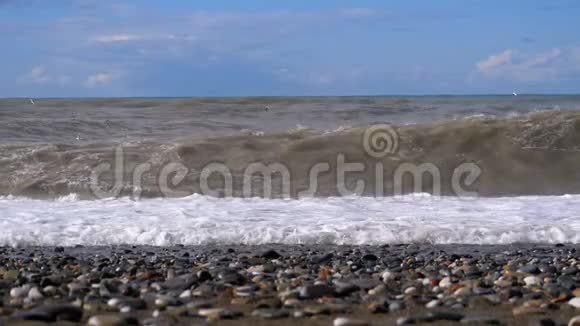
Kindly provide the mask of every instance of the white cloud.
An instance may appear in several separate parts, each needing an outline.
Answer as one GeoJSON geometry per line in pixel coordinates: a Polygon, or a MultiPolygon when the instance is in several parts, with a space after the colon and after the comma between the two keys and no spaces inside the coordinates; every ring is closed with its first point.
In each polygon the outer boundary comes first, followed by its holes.
{"type": "Polygon", "coordinates": [[[85,82],[85,85],[90,88],[98,87],[107,85],[120,78],[122,75],[118,72],[101,72],[88,76],[85,82]]]}
{"type": "Polygon", "coordinates": [[[98,36],[94,38],[94,41],[101,43],[110,43],[125,42],[132,41],[141,40],[143,37],[139,35],[125,34],[112,34],[110,35],[104,35],[98,36]]]}
{"type": "Polygon", "coordinates": [[[93,38],[93,42],[104,43],[117,43],[137,41],[147,41],[168,40],[187,39],[191,39],[188,37],[180,37],[173,35],[169,34],[165,35],[159,35],[137,34],[111,34],[107,35],[100,35],[93,38]]]}
{"type": "Polygon", "coordinates": [[[493,55],[486,59],[477,63],[477,69],[483,74],[487,76],[493,74],[496,70],[501,68],[501,67],[506,65],[511,64],[514,51],[512,50],[507,50],[503,52],[495,55],[493,55]]]}
{"type": "Polygon", "coordinates": [[[38,66],[33,68],[30,73],[30,76],[33,82],[41,84],[46,83],[48,83],[52,79],[48,74],[45,68],[43,67],[38,66]]]}
{"type": "Polygon", "coordinates": [[[70,77],[66,75],[62,74],[51,74],[45,67],[41,66],[36,66],[28,73],[25,79],[37,84],[51,84],[66,85],[70,81],[70,77]]]}
{"type": "Polygon", "coordinates": [[[565,49],[555,48],[548,51],[532,54],[522,53],[518,51],[510,49],[504,51],[498,54],[492,55],[476,64],[476,68],[478,73],[487,79],[503,79],[524,82],[532,82],[559,78],[572,72],[580,70],[580,60],[574,54],[579,50],[576,48],[569,48],[565,49]]]}

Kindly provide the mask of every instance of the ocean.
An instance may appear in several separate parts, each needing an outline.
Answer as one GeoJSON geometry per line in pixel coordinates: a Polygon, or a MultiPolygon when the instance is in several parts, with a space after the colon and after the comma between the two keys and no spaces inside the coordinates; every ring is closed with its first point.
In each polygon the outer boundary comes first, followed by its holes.
{"type": "Polygon", "coordinates": [[[504,244],[517,242],[546,243],[580,243],[580,95],[506,96],[211,98],[52,99],[0,99],[0,245],[143,245],[266,244],[358,244],[423,243],[504,244]]]}

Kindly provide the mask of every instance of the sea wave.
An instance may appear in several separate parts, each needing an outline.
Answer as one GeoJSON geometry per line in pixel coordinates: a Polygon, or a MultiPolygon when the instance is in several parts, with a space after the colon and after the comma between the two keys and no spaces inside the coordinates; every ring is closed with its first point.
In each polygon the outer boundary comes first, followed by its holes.
{"type": "Polygon", "coordinates": [[[217,196],[229,195],[239,197],[265,195],[263,186],[270,176],[257,174],[246,180],[248,167],[257,162],[269,168],[273,163],[286,169],[288,180],[282,172],[272,174],[271,197],[299,197],[316,182],[316,189],[310,195],[321,197],[343,195],[342,189],[353,190],[362,181],[364,186],[356,194],[368,196],[388,196],[416,192],[424,192],[443,195],[458,195],[453,183],[464,183],[466,176],[456,172],[467,164],[480,170],[477,176],[465,184],[465,192],[480,196],[557,195],[580,192],[580,113],[567,111],[548,111],[508,117],[476,117],[423,124],[393,126],[389,134],[393,152],[383,156],[370,155],[365,136],[372,125],[337,129],[332,133],[297,127],[283,132],[243,132],[221,137],[183,137],[169,141],[159,140],[69,144],[0,144],[0,195],[13,195],[40,198],[54,198],[76,192],[83,199],[95,199],[95,188],[106,190],[116,189],[114,197],[139,195],[146,197],[169,197],[163,188],[164,181],[171,190],[171,196],[181,197],[202,192],[203,169],[212,164],[222,165],[232,176],[231,192],[227,191],[224,177],[218,173],[211,174],[205,181],[217,196]],[[425,168],[430,172],[417,188],[417,181],[407,175],[398,180],[397,172],[401,166],[425,168]],[[358,163],[363,170],[339,175],[341,156],[344,163],[358,163]],[[328,169],[313,176],[312,171],[318,164],[328,164],[328,169]],[[95,170],[104,164],[111,169],[95,177],[95,170]],[[188,172],[177,178],[177,170],[166,169],[175,165],[188,172]],[[249,192],[243,192],[248,179],[253,183],[249,192]],[[136,169],[146,167],[146,171],[138,175],[136,169]]]}

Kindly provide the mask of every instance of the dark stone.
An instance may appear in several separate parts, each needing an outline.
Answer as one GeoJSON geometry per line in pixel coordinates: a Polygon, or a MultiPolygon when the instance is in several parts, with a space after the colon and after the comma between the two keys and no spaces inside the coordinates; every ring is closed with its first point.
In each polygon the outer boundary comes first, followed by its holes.
{"type": "Polygon", "coordinates": [[[362,257],[363,262],[364,261],[372,261],[374,262],[378,260],[379,259],[376,255],[372,254],[367,254],[362,257]]]}
{"type": "Polygon", "coordinates": [[[207,271],[203,270],[199,271],[198,271],[196,275],[197,275],[199,283],[200,282],[204,282],[212,279],[212,275],[207,271]]]}
{"type": "Polygon", "coordinates": [[[438,312],[430,312],[413,316],[402,318],[397,321],[397,325],[411,325],[419,323],[428,323],[442,321],[446,321],[457,322],[461,321],[464,317],[462,314],[451,312],[444,312],[440,311],[438,312]]]}
{"type": "Polygon", "coordinates": [[[145,300],[138,298],[139,299],[135,299],[127,300],[124,304],[123,302],[122,306],[127,306],[133,309],[134,310],[146,310],[147,308],[147,304],[145,300]]]}
{"type": "Polygon", "coordinates": [[[246,281],[245,277],[236,271],[232,270],[224,270],[218,273],[218,279],[225,283],[236,285],[243,285],[246,281]]]}
{"type": "Polygon", "coordinates": [[[462,324],[485,325],[502,325],[501,321],[496,318],[492,317],[483,316],[481,317],[464,317],[461,321],[462,324]]]}
{"type": "Polygon", "coordinates": [[[530,326],[555,326],[557,325],[556,322],[551,319],[547,318],[542,318],[544,319],[538,319],[532,320],[527,324],[530,326]]]}
{"type": "Polygon", "coordinates": [[[309,260],[313,263],[316,264],[320,264],[325,263],[331,260],[335,256],[331,253],[327,253],[327,254],[320,256],[314,256],[309,260]]]}
{"type": "Polygon", "coordinates": [[[553,274],[557,272],[557,269],[552,265],[542,264],[538,266],[540,267],[539,268],[542,273],[546,273],[553,274]]]}
{"type": "Polygon", "coordinates": [[[347,296],[361,289],[360,288],[359,286],[349,282],[345,282],[337,281],[335,283],[334,281],[336,295],[340,297],[347,296]]]}
{"type": "Polygon", "coordinates": [[[80,322],[83,315],[83,311],[79,307],[71,305],[65,304],[58,304],[52,305],[42,306],[29,311],[24,311],[18,312],[13,315],[13,318],[23,320],[35,321],[52,322],[61,321],[80,322]]]}
{"type": "Polygon", "coordinates": [[[562,271],[562,275],[571,276],[575,275],[577,274],[579,270],[576,266],[572,266],[562,271]]]}
{"type": "Polygon", "coordinates": [[[440,312],[434,311],[436,312],[432,312],[428,313],[434,321],[454,321],[456,322],[462,320],[465,316],[459,313],[451,312],[438,311],[440,312]]]}
{"type": "Polygon", "coordinates": [[[281,257],[282,257],[279,253],[273,250],[269,250],[265,252],[261,255],[262,258],[269,259],[277,259],[281,257]]]}
{"type": "Polygon", "coordinates": [[[518,270],[518,272],[522,273],[531,274],[535,274],[533,275],[540,274],[541,272],[541,270],[535,265],[523,265],[525,266],[521,266],[518,270]]]}
{"type": "Polygon", "coordinates": [[[162,283],[162,287],[169,290],[179,291],[183,291],[188,289],[192,287],[197,281],[197,276],[192,274],[187,274],[175,277],[162,283]]]}
{"type": "Polygon", "coordinates": [[[523,295],[521,289],[515,288],[510,288],[508,289],[504,289],[500,291],[499,295],[502,300],[505,301],[513,297],[522,297],[523,295]]]}
{"type": "Polygon", "coordinates": [[[307,285],[301,288],[300,291],[300,297],[306,299],[315,299],[326,296],[334,296],[335,292],[334,293],[334,288],[330,286],[322,284],[318,285],[307,285]]]}
{"type": "Polygon", "coordinates": [[[563,276],[558,277],[557,282],[564,288],[569,290],[573,290],[578,287],[576,279],[572,277],[567,275],[563,275],[563,276]]]}

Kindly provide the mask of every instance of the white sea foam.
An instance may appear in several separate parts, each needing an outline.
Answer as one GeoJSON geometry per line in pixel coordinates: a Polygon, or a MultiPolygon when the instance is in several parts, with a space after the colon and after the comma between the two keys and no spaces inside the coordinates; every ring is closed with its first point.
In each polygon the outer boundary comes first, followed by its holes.
{"type": "Polygon", "coordinates": [[[176,199],[151,199],[136,201],[121,199],[94,201],[82,201],[73,196],[51,201],[9,197],[0,198],[0,245],[76,245],[143,244],[154,245],[222,243],[227,244],[299,243],[370,244],[419,242],[436,243],[503,244],[517,242],[537,242],[550,243],[565,242],[580,243],[580,195],[555,197],[484,198],[475,200],[463,200],[456,198],[433,198],[428,196],[395,198],[317,198],[296,200],[220,199],[198,196],[176,199]]]}

